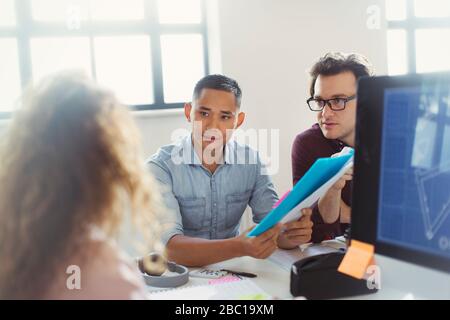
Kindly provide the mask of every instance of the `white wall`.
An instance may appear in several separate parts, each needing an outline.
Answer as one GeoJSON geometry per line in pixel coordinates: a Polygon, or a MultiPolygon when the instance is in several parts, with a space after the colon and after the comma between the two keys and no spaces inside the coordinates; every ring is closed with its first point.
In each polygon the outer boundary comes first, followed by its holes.
{"type": "Polygon", "coordinates": [[[141,131],[141,135],[144,153],[146,158],[150,156],[157,151],[157,149],[161,146],[171,143],[171,136],[173,131],[180,128],[189,129],[188,124],[185,119],[184,114],[181,110],[170,110],[168,111],[165,110],[161,111],[148,111],[136,112],[135,115],[136,123],[141,131]]]}

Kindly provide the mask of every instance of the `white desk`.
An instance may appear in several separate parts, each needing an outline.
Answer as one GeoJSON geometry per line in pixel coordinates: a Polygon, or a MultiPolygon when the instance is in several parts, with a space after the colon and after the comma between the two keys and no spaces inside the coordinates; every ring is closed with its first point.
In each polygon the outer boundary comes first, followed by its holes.
{"type": "MultiPolygon", "coordinates": [[[[241,257],[208,266],[209,269],[229,269],[257,274],[257,277],[251,279],[253,282],[265,291],[272,296],[283,299],[292,298],[292,296],[289,291],[290,277],[290,273],[269,260],[260,260],[249,257],[241,257]]],[[[210,279],[190,277],[188,283],[181,287],[180,288],[191,286],[207,284],[210,279]]],[[[150,292],[162,290],[159,288],[147,286],[150,292]]]]}
{"type": "MultiPolygon", "coordinates": [[[[351,299],[450,299],[450,275],[396,260],[376,255],[376,260],[382,272],[381,283],[381,289],[377,293],[363,296],[352,297],[351,299]]],[[[290,267],[285,267],[290,255],[294,261],[301,257],[328,252],[337,251],[331,245],[326,248],[316,246],[310,247],[303,252],[299,250],[293,251],[280,250],[274,253],[269,259],[263,260],[256,259],[249,257],[236,258],[208,266],[211,269],[229,269],[257,274],[257,278],[252,279],[256,284],[269,294],[276,298],[283,299],[291,299],[293,298],[290,292],[290,267]],[[280,256],[285,263],[279,261],[280,256]]],[[[198,278],[190,277],[189,282],[184,286],[207,284],[209,279],[198,278]]],[[[149,291],[161,290],[161,289],[153,287],[148,287],[149,291]]]]}

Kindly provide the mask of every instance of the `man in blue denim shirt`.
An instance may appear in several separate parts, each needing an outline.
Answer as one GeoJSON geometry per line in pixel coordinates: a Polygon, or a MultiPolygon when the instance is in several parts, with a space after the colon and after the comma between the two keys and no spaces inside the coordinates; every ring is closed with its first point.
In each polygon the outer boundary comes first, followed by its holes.
{"type": "Polygon", "coordinates": [[[242,215],[248,204],[252,209],[254,223],[258,223],[272,208],[278,199],[272,183],[265,171],[257,152],[231,139],[233,131],[243,124],[245,116],[244,112],[239,112],[241,96],[241,91],[236,81],[221,75],[210,75],[200,80],[194,89],[193,102],[185,105],[185,114],[188,121],[193,123],[192,133],[177,143],[163,147],[149,159],[149,166],[155,177],[161,184],[165,204],[169,210],[163,222],[171,223],[170,229],[166,230],[163,237],[169,259],[188,266],[202,266],[245,255],[257,258],[267,258],[279,246],[283,248],[292,248],[310,240],[312,224],[310,220],[311,211],[307,208],[301,220],[284,225],[282,233],[279,224],[257,237],[247,238],[245,233],[238,235],[238,229],[242,215]]]}

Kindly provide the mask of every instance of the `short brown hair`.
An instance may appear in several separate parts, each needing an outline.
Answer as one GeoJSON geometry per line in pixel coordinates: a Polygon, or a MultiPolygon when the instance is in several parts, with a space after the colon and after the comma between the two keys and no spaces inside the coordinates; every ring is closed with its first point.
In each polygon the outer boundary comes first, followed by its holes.
{"type": "Polygon", "coordinates": [[[312,78],[310,85],[310,94],[312,98],[314,95],[314,89],[315,83],[319,75],[329,76],[338,74],[344,72],[349,71],[353,73],[356,79],[358,79],[363,76],[369,76],[373,75],[372,66],[366,57],[357,53],[347,54],[339,52],[331,52],[326,54],[315,63],[311,69],[310,74],[312,78]]]}

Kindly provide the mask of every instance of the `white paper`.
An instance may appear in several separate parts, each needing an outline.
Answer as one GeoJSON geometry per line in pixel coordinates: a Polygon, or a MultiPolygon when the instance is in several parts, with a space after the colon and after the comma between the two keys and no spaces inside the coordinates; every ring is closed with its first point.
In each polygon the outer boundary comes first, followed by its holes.
{"type": "Polygon", "coordinates": [[[191,286],[168,290],[150,293],[150,298],[156,300],[187,300],[185,299],[195,300],[247,300],[257,296],[262,299],[270,299],[271,296],[249,279],[242,280],[233,282],[214,285],[205,285],[191,286]]]}

